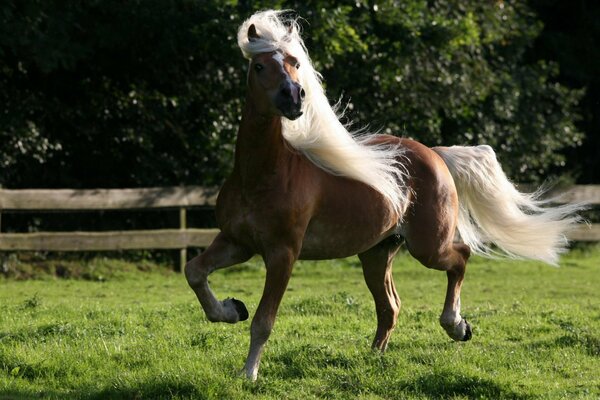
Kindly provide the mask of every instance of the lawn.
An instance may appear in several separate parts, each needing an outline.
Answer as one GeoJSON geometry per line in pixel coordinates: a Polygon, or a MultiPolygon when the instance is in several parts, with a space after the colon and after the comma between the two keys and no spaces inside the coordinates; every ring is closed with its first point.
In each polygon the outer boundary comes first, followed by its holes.
{"type": "MultiPolygon", "coordinates": [[[[487,260],[474,257],[469,265],[462,295],[463,314],[475,329],[471,342],[453,343],[437,323],[446,287],[445,273],[426,269],[404,254],[397,257],[394,268],[396,285],[404,306],[386,355],[369,350],[376,324],[374,308],[357,259],[297,263],[272,336],[266,348],[257,383],[250,383],[237,376],[246,356],[249,339],[249,321],[233,325],[208,323],[183,275],[145,264],[142,272],[134,263],[100,258],[84,262],[77,268],[87,271],[78,278],[0,279],[0,399],[41,398],[103,399],[108,398],[172,398],[215,399],[266,398],[270,399],[339,398],[397,399],[454,398],[524,399],[535,398],[600,398],[600,247],[574,251],[563,257],[561,269],[532,262],[487,260]]],[[[265,271],[258,258],[242,265],[213,273],[210,284],[219,297],[235,296],[245,302],[252,316],[259,300],[265,271]]]]}

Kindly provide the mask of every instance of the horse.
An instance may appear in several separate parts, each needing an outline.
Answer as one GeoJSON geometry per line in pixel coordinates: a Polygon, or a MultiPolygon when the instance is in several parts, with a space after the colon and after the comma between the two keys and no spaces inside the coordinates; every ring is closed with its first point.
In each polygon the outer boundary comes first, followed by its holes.
{"type": "Polygon", "coordinates": [[[373,297],[377,316],[377,326],[372,348],[384,352],[395,327],[401,304],[392,275],[392,262],[403,242],[410,254],[426,267],[447,272],[447,292],[439,322],[450,338],[456,341],[466,341],[472,338],[472,327],[461,315],[460,295],[467,262],[472,253],[535,259],[554,264],[567,244],[564,233],[578,222],[576,205],[548,207],[538,192],[531,194],[520,193],[504,174],[492,148],[486,145],[474,146],[428,147],[414,140],[385,135],[351,132],[340,121],[336,108],[328,102],[318,73],[313,66],[301,36],[298,21],[279,11],[268,10],[254,14],[242,24],[238,32],[238,43],[249,64],[246,96],[236,143],[233,170],[218,194],[216,214],[220,232],[206,250],[185,265],[185,275],[209,321],[235,323],[248,319],[249,314],[243,302],[234,298],[218,301],[208,285],[208,275],[214,271],[247,261],[254,255],[262,255],[266,268],[264,290],[252,321],[249,352],[242,372],[249,379],[256,380],[263,349],[271,333],[279,306],[290,278],[295,261],[300,259],[319,260],[359,255],[366,283],[373,297]]]}

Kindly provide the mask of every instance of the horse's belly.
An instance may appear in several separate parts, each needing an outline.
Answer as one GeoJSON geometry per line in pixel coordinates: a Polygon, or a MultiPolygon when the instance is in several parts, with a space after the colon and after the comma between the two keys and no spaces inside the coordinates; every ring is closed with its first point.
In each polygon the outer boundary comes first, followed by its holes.
{"type": "Polygon", "coordinates": [[[396,224],[389,221],[363,221],[359,218],[353,218],[348,220],[333,222],[329,221],[313,220],[309,225],[303,240],[300,256],[300,259],[308,259],[312,260],[325,259],[342,258],[354,255],[362,252],[372,247],[395,231],[397,228],[396,224]]]}

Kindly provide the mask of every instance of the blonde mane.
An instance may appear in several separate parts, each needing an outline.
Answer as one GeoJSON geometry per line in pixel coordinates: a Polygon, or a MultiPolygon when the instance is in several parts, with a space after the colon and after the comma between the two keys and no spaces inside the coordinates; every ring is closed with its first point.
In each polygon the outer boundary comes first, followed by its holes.
{"type": "Polygon", "coordinates": [[[376,145],[368,144],[373,134],[349,131],[341,122],[335,106],[331,106],[325,94],[321,81],[321,76],[314,68],[300,34],[300,27],[295,19],[284,17],[285,11],[267,10],[254,14],[242,24],[238,32],[238,44],[244,56],[249,59],[258,54],[273,51],[282,51],[297,58],[300,64],[299,81],[306,93],[302,109],[303,115],[294,122],[282,117],[283,135],[290,146],[301,152],[316,165],[329,173],[354,179],[372,187],[386,198],[401,217],[409,203],[406,182],[406,170],[399,160],[402,159],[402,150],[395,145],[376,145]],[[260,38],[249,41],[247,34],[249,28],[253,23],[260,38]]]}

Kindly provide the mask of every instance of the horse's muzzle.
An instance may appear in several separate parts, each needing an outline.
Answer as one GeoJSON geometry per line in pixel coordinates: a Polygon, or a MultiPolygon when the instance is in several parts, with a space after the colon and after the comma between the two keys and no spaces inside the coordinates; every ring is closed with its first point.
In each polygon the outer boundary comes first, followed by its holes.
{"type": "Polygon", "coordinates": [[[297,119],[303,114],[302,110],[302,101],[305,96],[305,91],[297,82],[285,82],[281,87],[277,95],[276,101],[276,105],[284,117],[293,120],[297,119]]]}
{"type": "Polygon", "coordinates": [[[297,119],[304,114],[303,113],[302,111],[293,111],[295,112],[288,113],[284,113],[283,116],[292,121],[297,119]]]}

